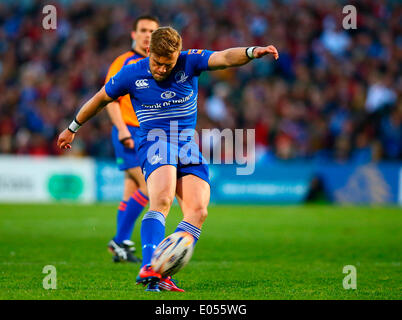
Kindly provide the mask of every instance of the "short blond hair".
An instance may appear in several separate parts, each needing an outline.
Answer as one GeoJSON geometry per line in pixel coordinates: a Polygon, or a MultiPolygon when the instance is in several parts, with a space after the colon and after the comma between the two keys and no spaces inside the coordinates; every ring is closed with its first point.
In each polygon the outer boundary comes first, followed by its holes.
{"type": "Polygon", "coordinates": [[[159,56],[167,57],[173,54],[174,52],[181,51],[182,47],[182,39],[178,32],[174,28],[167,26],[169,27],[161,27],[153,31],[151,36],[150,47],[150,52],[159,56]]]}

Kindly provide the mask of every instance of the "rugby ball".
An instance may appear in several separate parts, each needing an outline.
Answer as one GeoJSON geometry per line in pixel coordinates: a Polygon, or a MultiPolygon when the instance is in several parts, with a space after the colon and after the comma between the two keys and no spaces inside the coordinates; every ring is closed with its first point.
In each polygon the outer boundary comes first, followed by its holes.
{"type": "Polygon", "coordinates": [[[193,247],[194,239],[192,235],[188,232],[180,231],[172,234],[165,238],[158,246],[155,250],[152,257],[151,264],[155,272],[159,273],[164,277],[171,276],[181,270],[189,261],[193,253],[193,247]]]}

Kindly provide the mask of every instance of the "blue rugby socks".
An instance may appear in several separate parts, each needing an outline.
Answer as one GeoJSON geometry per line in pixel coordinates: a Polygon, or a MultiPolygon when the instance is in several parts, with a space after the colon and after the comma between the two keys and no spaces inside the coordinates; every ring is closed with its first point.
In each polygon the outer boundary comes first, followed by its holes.
{"type": "Polygon", "coordinates": [[[148,197],[141,192],[140,190],[136,190],[127,202],[122,201],[119,207],[117,219],[117,232],[113,240],[117,243],[121,243],[125,240],[130,240],[131,238],[135,223],[137,219],[148,202],[148,197]]]}
{"type": "MultiPolygon", "coordinates": [[[[144,216],[142,220],[141,229],[142,255],[142,266],[146,265],[151,263],[152,255],[154,251],[165,236],[165,216],[161,212],[155,211],[148,211],[144,216]]],[[[184,221],[181,221],[174,232],[184,231],[189,233],[193,236],[194,240],[194,247],[197,242],[201,234],[201,230],[188,222],[184,221]]]]}
{"type": "Polygon", "coordinates": [[[154,251],[159,244],[165,237],[165,216],[161,212],[155,211],[148,211],[144,216],[142,220],[141,229],[142,255],[142,266],[146,265],[151,263],[152,255],[154,251]]]}
{"type": "Polygon", "coordinates": [[[175,232],[184,231],[190,233],[193,237],[194,238],[194,242],[193,246],[195,246],[195,245],[198,240],[200,236],[201,230],[193,225],[185,221],[181,221],[178,225],[175,231],[175,232]]]}
{"type": "MultiPolygon", "coordinates": [[[[123,218],[126,212],[127,206],[127,201],[121,201],[118,208],[117,215],[117,230],[119,230],[120,226],[122,223],[123,218]]],[[[112,239],[116,242],[117,242],[116,239],[117,233],[116,236],[112,239]]]]}

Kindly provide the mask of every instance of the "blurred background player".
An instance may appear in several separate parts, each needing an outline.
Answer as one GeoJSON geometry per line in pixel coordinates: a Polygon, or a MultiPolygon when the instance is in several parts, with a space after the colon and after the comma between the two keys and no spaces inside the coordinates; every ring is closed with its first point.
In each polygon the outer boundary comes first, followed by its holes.
{"type": "MultiPolygon", "coordinates": [[[[123,197],[119,205],[117,213],[117,228],[115,236],[108,244],[109,251],[114,254],[113,260],[116,262],[124,261],[133,262],[141,262],[141,260],[133,254],[135,251],[134,242],[130,241],[136,220],[148,202],[148,195],[145,180],[142,174],[136,153],[134,149],[134,137],[139,126],[137,118],[130,100],[129,94],[109,103],[106,109],[113,124],[112,135],[112,139],[115,152],[116,160],[119,170],[124,171],[124,186],[123,197]]],[[[118,73],[124,66],[135,63],[148,56],[147,49],[150,43],[151,34],[159,25],[159,21],[156,17],[148,15],[141,15],[134,22],[131,37],[133,41],[132,49],[116,58],[109,68],[106,78],[105,83],[112,77],[118,73]]]]}

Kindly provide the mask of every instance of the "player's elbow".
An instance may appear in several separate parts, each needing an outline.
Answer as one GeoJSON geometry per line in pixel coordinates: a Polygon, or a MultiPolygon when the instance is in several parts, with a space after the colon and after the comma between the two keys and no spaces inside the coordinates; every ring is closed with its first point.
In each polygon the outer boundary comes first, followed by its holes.
{"type": "Polygon", "coordinates": [[[94,97],[95,100],[100,108],[102,108],[109,104],[109,103],[113,101],[113,99],[107,95],[106,90],[105,92],[105,87],[101,87],[103,88],[97,92],[94,97]]]}
{"type": "Polygon", "coordinates": [[[96,96],[103,102],[107,102],[105,103],[107,104],[114,100],[115,99],[113,99],[106,93],[105,86],[104,86],[97,92],[96,96]]]}
{"type": "Polygon", "coordinates": [[[231,66],[228,64],[223,64],[214,69],[218,70],[222,70],[227,68],[231,66]]]}
{"type": "Polygon", "coordinates": [[[228,56],[226,51],[221,51],[213,54],[210,59],[210,63],[209,66],[211,70],[217,70],[224,69],[228,67],[230,67],[230,56],[228,56]]]}
{"type": "Polygon", "coordinates": [[[230,56],[226,54],[224,54],[221,59],[219,65],[219,69],[224,69],[232,66],[232,64],[230,60],[230,56]]]}

